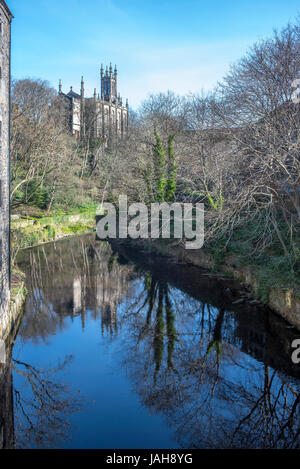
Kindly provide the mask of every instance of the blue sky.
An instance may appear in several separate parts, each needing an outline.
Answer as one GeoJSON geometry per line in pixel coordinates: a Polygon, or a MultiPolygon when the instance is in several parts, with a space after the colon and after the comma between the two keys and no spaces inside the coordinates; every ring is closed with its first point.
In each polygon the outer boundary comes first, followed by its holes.
{"type": "Polygon", "coordinates": [[[230,64],[242,56],[250,45],[261,38],[271,35],[274,27],[280,28],[294,19],[300,11],[299,1],[229,0],[71,0],[6,0],[15,17],[13,24],[12,74],[16,78],[32,77],[47,79],[56,89],[59,78],[63,81],[63,91],[68,91],[71,84],[79,92],[81,75],[85,77],[86,94],[91,95],[95,87],[99,90],[99,64],[117,63],[119,72],[119,91],[124,98],[128,97],[130,105],[135,109],[148,94],[170,89],[181,94],[212,89],[227,71],[230,64]]]}

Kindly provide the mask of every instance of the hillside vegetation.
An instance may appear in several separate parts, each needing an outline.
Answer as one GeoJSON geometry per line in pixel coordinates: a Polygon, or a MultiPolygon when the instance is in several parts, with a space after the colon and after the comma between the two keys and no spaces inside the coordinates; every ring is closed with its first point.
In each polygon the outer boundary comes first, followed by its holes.
{"type": "Polygon", "coordinates": [[[293,83],[300,73],[300,23],[296,21],[267,39],[255,44],[232,68],[213,92],[179,96],[171,92],[152,95],[143,103],[137,113],[131,112],[129,136],[122,140],[111,138],[108,144],[92,136],[92,122],[88,122],[85,139],[79,140],[71,137],[66,130],[66,117],[61,110],[56,92],[46,82],[31,79],[14,81],[12,92],[12,121],[11,144],[12,172],[12,212],[27,215],[61,215],[89,209],[104,201],[117,202],[119,194],[127,194],[129,201],[150,203],[154,201],[204,202],[206,208],[205,229],[205,246],[220,263],[228,251],[237,254],[240,262],[255,266],[261,285],[278,284],[298,289],[300,284],[300,165],[299,104],[293,83]]]}

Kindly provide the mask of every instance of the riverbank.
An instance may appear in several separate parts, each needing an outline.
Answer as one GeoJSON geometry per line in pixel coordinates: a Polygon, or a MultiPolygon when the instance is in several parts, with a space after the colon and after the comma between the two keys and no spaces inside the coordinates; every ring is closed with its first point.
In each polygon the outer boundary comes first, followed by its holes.
{"type": "MultiPolygon", "coordinates": [[[[248,288],[255,297],[249,300],[254,304],[259,301],[265,304],[295,327],[300,330],[300,298],[299,291],[294,287],[275,285],[275,275],[273,284],[262,279],[255,267],[242,262],[238,255],[231,252],[217,255],[211,250],[204,248],[197,250],[187,250],[176,240],[126,240],[125,242],[140,249],[147,249],[149,253],[153,250],[161,254],[175,258],[179,262],[184,262],[232,277],[248,288]]],[[[15,256],[19,249],[31,247],[68,236],[84,234],[95,230],[95,210],[84,212],[83,213],[53,217],[29,218],[12,221],[12,250],[15,256]]],[[[243,303],[250,299],[245,297],[237,300],[243,303]]]]}
{"type": "Polygon", "coordinates": [[[11,225],[11,232],[12,254],[15,257],[19,249],[28,248],[68,236],[84,234],[95,230],[95,210],[90,210],[85,212],[68,215],[35,218],[33,217],[21,218],[16,220],[12,220],[11,225]]]}
{"type": "Polygon", "coordinates": [[[19,326],[21,322],[23,314],[23,307],[27,292],[25,285],[25,274],[17,268],[13,266],[11,274],[11,285],[9,306],[1,324],[0,331],[0,339],[8,343],[9,343],[12,337],[15,336],[16,330],[19,326]]]}
{"type": "MultiPolygon", "coordinates": [[[[269,307],[293,326],[300,330],[300,298],[299,293],[295,288],[284,287],[275,285],[275,279],[272,287],[266,284],[262,294],[261,282],[255,269],[248,265],[242,265],[237,255],[231,253],[222,255],[222,258],[214,256],[206,247],[199,250],[187,250],[176,240],[138,240],[121,240],[141,250],[148,250],[149,254],[153,251],[165,256],[172,257],[179,262],[186,262],[195,266],[204,268],[216,273],[231,277],[237,280],[252,292],[253,296],[252,303],[259,301],[269,307]]],[[[237,299],[241,304],[249,300],[247,297],[237,299]]]]}
{"type": "Polygon", "coordinates": [[[22,318],[23,312],[22,312],[27,292],[25,285],[25,274],[18,269],[14,264],[16,256],[20,249],[28,248],[45,243],[57,240],[64,237],[83,234],[93,231],[95,228],[95,210],[90,210],[82,213],[52,217],[24,217],[11,220],[11,254],[12,260],[10,302],[8,312],[5,319],[5,323],[0,332],[1,339],[5,341],[9,339],[16,327],[20,322],[22,318]]]}

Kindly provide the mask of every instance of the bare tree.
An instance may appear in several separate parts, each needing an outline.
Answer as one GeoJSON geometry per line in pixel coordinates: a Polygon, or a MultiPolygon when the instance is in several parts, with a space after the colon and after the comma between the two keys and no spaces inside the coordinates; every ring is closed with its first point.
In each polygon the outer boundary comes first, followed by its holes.
{"type": "Polygon", "coordinates": [[[12,108],[11,147],[12,169],[11,175],[12,185],[11,198],[14,205],[18,204],[18,191],[23,190],[23,203],[30,203],[34,198],[41,187],[47,183],[49,193],[45,205],[51,208],[57,186],[63,179],[63,167],[72,161],[72,148],[63,123],[63,113],[60,112],[55,91],[45,81],[26,79],[13,82],[12,91],[12,108]]]}

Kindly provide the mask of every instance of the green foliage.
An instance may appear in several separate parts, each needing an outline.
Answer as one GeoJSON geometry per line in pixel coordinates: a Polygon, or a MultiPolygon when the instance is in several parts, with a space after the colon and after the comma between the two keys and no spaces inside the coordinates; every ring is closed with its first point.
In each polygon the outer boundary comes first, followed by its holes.
{"type": "Polygon", "coordinates": [[[213,257],[215,262],[214,267],[217,270],[221,270],[226,260],[227,256],[234,255],[236,264],[238,269],[242,270],[245,266],[250,267],[257,282],[256,296],[264,302],[268,302],[270,287],[291,288],[299,289],[300,281],[300,263],[299,259],[300,249],[298,248],[300,239],[300,229],[294,231],[294,242],[291,244],[290,234],[285,224],[278,219],[278,226],[283,240],[286,244],[288,252],[288,257],[285,253],[271,224],[267,226],[268,242],[263,234],[265,215],[262,211],[252,219],[240,224],[235,229],[228,240],[228,233],[223,233],[208,242],[206,246],[213,257]]]}
{"type": "Polygon", "coordinates": [[[165,198],[165,189],[166,185],[165,170],[165,153],[164,149],[163,144],[157,131],[155,127],[154,133],[156,141],[153,151],[154,157],[154,162],[156,182],[155,200],[158,202],[163,202],[165,198]]]}
{"type": "Polygon", "coordinates": [[[159,287],[158,300],[155,328],[155,333],[153,346],[154,348],[154,359],[156,367],[155,370],[155,374],[154,378],[156,379],[156,377],[161,365],[163,355],[164,343],[164,331],[163,308],[163,291],[161,287],[159,287]]]}
{"type": "Polygon", "coordinates": [[[20,189],[19,189],[15,191],[14,198],[18,203],[21,203],[24,199],[24,195],[25,197],[24,191],[23,191],[20,189]]]}
{"type": "Polygon", "coordinates": [[[174,148],[174,135],[170,135],[168,139],[168,151],[167,153],[168,157],[166,162],[164,146],[155,126],[154,130],[155,142],[153,149],[153,163],[154,172],[148,163],[142,174],[146,186],[148,199],[150,203],[154,200],[157,202],[162,202],[166,201],[171,202],[174,198],[176,190],[177,165],[176,162],[174,148]]]}
{"type": "Polygon", "coordinates": [[[47,225],[46,227],[45,225],[45,229],[46,231],[48,236],[48,240],[54,240],[56,237],[56,231],[55,227],[51,225],[47,225]]]}
{"type": "Polygon", "coordinates": [[[165,304],[166,320],[167,325],[168,345],[168,368],[173,368],[173,364],[172,359],[175,343],[175,342],[177,338],[175,326],[175,316],[168,293],[167,291],[165,294],[165,300],[166,306],[165,304]]]}
{"type": "Polygon", "coordinates": [[[174,135],[170,135],[168,139],[168,171],[167,169],[168,176],[166,186],[166,192],[165,199],[166,201],[171,202],[174,198],[176,191],[176,186],[177,166],[175,158],[174,145],[174,135]]]}
{"type": "Polygon", "coordinates": [[[42,209],[46,208],[49,202],[50,196],[50,192],[49,188],[42,186],[38,180],[39,179],[33,179],[33,180],[29,182],[26,188],[26,193],[27,193],[26,197],[30,204],[38,207],[42,209]]]}
{"type": "Polygon", "coordinates": [[[12,249],[25,248],[38,244],[54,240],[62,235],[82,234],[95,229],[95,211],[87,212],[79,215],[79,221],[75,223],[70,221],[70,216],[50,217],[46,217],[35,220],[35,223],[24,227],[18,227],[18,222],[13,222],[11,235],[12,249]]]}
{"type": "Polygon", "coordinates": [[[85,225],[81,223],[77,223],[79,224],[72,224],[61,228],[62,232],[66,234],[82,234],[86,232],[91,230],[93,228],[89,225],[85,225]]]}
{"type": "Polygon", "coordinates": [[[219,189],[218,192],[217,197],[214,199],[208,191],[207,196],[210,208],[216,211],[222,211],[224,203],[224,198],[223,198],[221,189],[219,189]]]}

